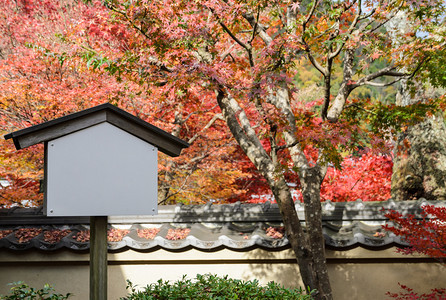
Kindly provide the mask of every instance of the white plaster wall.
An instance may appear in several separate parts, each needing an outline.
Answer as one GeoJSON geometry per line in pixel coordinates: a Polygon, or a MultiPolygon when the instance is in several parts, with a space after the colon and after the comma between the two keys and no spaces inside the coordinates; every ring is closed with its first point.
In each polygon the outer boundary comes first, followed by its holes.
{"type": "MultiPolygon", "coordinates": [[[[301,286],[298,273],[291,250],[270,252],[261,250],[246,252],[233,251],[226,249],[214,252],[208,252],[191,249],[183,252],[173,252],[162,250],[146,253],[128,250],[123,252],[109,255],[109,286],[108,291],[109,299],[118,299],[126,294],[125,287],[127,279],[142,286],[155,282],[161,278],[165,280],[178,280],[186,273],[191,279],[197,274],[212,273],[247,280],[257,279],[263,284],[273,280],[286,286],[301,286]]],[[[339,252],[327,251],[329,271],[335,299],[363,299],[367,300],[386,299],[386,291],[399,292],[398,281],[419,291],[424,292],[436,287],[444,287],[446,275],[446,268],[438,263],[428,263],[396,254],[393,249],[381,251],[371,251],[360,248],[356,248],[352,250],[339,252]]],[[[76,300],[84,300],[89,298],[89,276],[88,253],[81,254],[70,251],[60,251],[56,253],[38,252],[34,251],[16,252],[0,250],[0,294],[8,293],[6,283],[22,280],[36,287],[41,287],[46,283],[51,283],[59,293],[71,292],[75,294],[71,299],[76,300]]]]}

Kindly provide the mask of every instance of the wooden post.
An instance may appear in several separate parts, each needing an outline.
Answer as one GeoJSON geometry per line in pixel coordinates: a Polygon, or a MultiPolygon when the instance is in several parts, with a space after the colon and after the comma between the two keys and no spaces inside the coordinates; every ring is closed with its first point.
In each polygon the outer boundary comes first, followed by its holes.
{"type": "Polygon", "coordinates": [[[90,300],[107,300],[107,216],[97,216],[95,217],[90,217],[90,300]]]}
{"type": "Polygon", "coordinates": [[[4,139],[12,139],[17,150],[44,142],[44,211],[47,216],[90,216],[90,300],[107,300],[107,216],[138,215],[157,215],[158,150],[170,156],[179,156],[183,148],[189,147],[188,143],[108,103],[4,135],[4,139]],[[69,192],[74,184],[77,188],[76,192],[69,192]]]}

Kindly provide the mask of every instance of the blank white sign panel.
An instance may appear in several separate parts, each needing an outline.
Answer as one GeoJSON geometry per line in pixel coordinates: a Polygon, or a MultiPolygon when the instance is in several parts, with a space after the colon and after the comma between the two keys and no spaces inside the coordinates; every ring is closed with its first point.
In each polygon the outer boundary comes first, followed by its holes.
{"type": "Polygon", "coordinates": [[[153,215],[157,213],[157,179],[158,167],[157,148],[109,123],[105,122],[53,140],[48,142],[47,149],[47,179],[46,210],[48,216],[94,216],[153,215]]]}

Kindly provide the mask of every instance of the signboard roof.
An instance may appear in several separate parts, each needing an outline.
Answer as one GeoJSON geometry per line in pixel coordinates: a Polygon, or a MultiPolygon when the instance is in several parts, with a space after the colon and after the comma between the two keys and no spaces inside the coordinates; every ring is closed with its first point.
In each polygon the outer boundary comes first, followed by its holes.
{"type": "Polygon", "coordinates": [[[155,146],[162,152],[168,155],[175,157],[180,155],[182,149],[189,147],[188,143],[170,134],[155,126],[154,126],[111,104],[106,103],[101,105],[75,113],[34,126],[10,133],[4,136],[5,139],[13,139],[15,146],[18,150],[40,143],[49,141],[104,122],[107,122],[155,146]]]}
{"type": "Polygon", "coordinates": [[[45,146],[44,171],[44,210],[48,216],[102,216],[125,215],[152,215],[157,213],[158,158],[157,154],[159,150],[170,156],[178,156],[183,148],[189,147],[188,143],[114,106],[110,104],[103,104],[98,106],[8,134],[5,139],[13,139],[16,149],[22,149],[43,142],[45,146]]]}

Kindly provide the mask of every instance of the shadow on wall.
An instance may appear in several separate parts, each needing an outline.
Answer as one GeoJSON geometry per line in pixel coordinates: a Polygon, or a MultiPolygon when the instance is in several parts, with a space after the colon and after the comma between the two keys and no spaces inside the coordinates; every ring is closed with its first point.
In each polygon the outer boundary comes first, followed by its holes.
{"type": "Polygon", "coordinates": [[[304,287],[299,273],[298,266],[294,258],[291,250],[282,248],[283,249],[269,249],[265,250],[259,249],[251,249],[251,251],[245,253],[244,256],[248,261],[253,261],[248,264],[248,269],[243,274],[243,279],[248,280],[257,279],[263,284],[273,281],[288,288],[293,288],[304,287]]]}
{"type": "Polygon", "coordinates": [[[330,261],[328,265],[330,278],[333,290],[334,299],[355,299],[359,300],[378,299],[391,299],[385,294],[388,292],[397,293],[402,291],[397,283],[406,285],[414,289],[415,292],[427,292],[434,288],[443,287],[446,274],[446,268],[439,263],[426,262],[424,263],[414,259],[380,259],[373,260],[359,259],[352,259],[350,260],[330,261]]]}
{"type": "MultiPolygon", "coordinates": [[[[446,278],[446,268],[441,264],[430,259],[397,257],[381,258],[352,258],[351,255],[367,257],[370,253],[365,248],[357,247],[357,248],[344,251],[336,251],[336,258],[328,258],[328,268],[333,294],[335,300],[353,299],[360,300],[391,299],[386,296],[387,292],[397,293],[401,291],[398,283],[409,286],[419,293],[429,292],[431,289],[444,287],[444,278],[446,278]]],[[[282,251],[250,251],[244,255],[249,260],[253,260],[257,263],[249,263],[249,269],[244,272],[244,279],[257,279],[264,284],[272,280],[287,287],[303,287],[300,277],[297,264],[293,258],[293,253],[289,249],[282,251]]],[[[387,250],[393,253],[394,248],[387,250]]]]}
{"type": "Polygon", "coordinates": [[[22,281],[29,285],[31,288],[40,289],[46,284],[50,284],[58,293],[64,294],[69,293],[75,294],[69,298],[74,300],[89,299],[89,272],[88,265],[71,265],[68,270],[67,267],[62,265],[52,265],[51,262],[45,262],[45,264],[37,264],[30,262],[25,265],[20,263],[14,266],[14,270],[11,271],[10,267],[0,266],[0,295],[8,295],[10,291],[11,286],[7,285],[10,283],[22,281]]]}
{"type": "MultiPolygon", "coordinates": [[[[49,253],[38,252],[34,250],[31,250],[20,253],[15,252],[11,255],[2,250],[2,260],[9,258],[8,262],[0,262],[0,295],[8,295],[11,287],[8,283],[23,281],[35,289],[41,289],[45,284],[49,284],[54,288],[56,292],[61,294],[72,293],[70,300],[82,300],[89,299],[89,265],[88,261],[89,257],[89,253],[74,253],[69,250],[60,250],[49,253]]],[[[126,284],[126,280],[120,266],[108,265],[108,293],[109,299],[117,299],[126,295],[125,290],[126,284]]]]}

